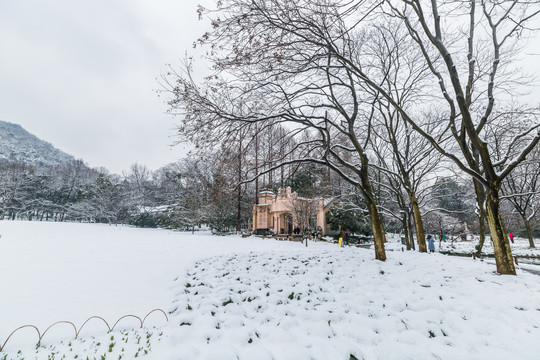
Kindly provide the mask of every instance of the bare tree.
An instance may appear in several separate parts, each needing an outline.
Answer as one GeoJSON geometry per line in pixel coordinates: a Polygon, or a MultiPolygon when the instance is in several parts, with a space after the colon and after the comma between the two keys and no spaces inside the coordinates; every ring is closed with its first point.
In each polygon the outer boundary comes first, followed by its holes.
{"type": "Polygon", "coordinates": [[[308,239],[309,235],[314,233],[317,226],[317,213],[322,206],[322,200],[301,198],[296,195],[290,202],[288,207],[292,214],[293,224],[296,224],[299,228],[306,246],[308,246],[308,239]]]}
{"type": "Polygon", "coordinates": [[[5,216],[8,211],[12,219],[15,219],[15,214],[19,211],[24,210],[26,206],[27,196],[29,189],[32,185],[31,176],[33,169],[29,166],[22,163],[7,161],[2,161],[0,164],[0,220],[4,219],[5,216]]]}
{"type": "Polygon", "coordinates": [[[409,125],[401,119],[398,113],[392,108],[387,108],[386,111],[381,110],[382,118],[379,125],[374,127],[374,133],[378,135],[374,144],[375,150],[379,163],[389,179],[389,185],[396,196],[405,222],[406,207],[410,206],[414,220],[419,248],[419,252],[427,252],[424,230],[420,206],[419,194],[426,182],[432,181],[436,172],[441,170],[444,164],[441,160],[441,155],[429,144],[427,140],[411,129],[409,125]],[[407,201],[402,196],[403,191],[407,201]],[[388,147],[387,151],[382,149],[388,147]]]}
{"type": "MultiPolygon", "coordinates": [[[[218,74],[207,79],[203,86],[199,86],[187,75],[169,76],[169,89],[173,95],[169,105],[184,114],[184,126],[197,126],[204,129],[215,129],[218,122],[233,124],[259,123],[264,124],[288,122],[296,124],[296,131],[310,132],[313,140],[300,143],[304,156],[294,161],[311,161],[327,165],[362,191],[371,216],[377,258],[384,259],[384,236],[376,199],[369,175],[369,159],[366,151],[377,103],[382,99],[392,106],[407,123],[443,155],[450,159],[464,172],[480,183],[486,192],[486,214],[495,250],[497,271],[502,274],[515,274],[511,251],[499,210],[499,191],[501,183],[528,155],[540,140],[538,120],[508,143],[502,157],[497,157],[491,144],[486,141],[485,128],[492,120],[499,102],[504,102],[508,85],[516,85],[521,78],[512,71],[512,58],[528,25],[539,13],[538,2],[507,1],[501,2],[475,1],[422,2],[418,0],[372,2],[368,1],[329,1],[225,0],[217,3],[218,13],[212,21],[214,30],[202,37],[201,43],[210,45],[210,57],[218,74]],[[406,28],[408,38],[421,55],[422,62],[429,70],[429,83],[420,90],[423,94],[422,103],[415,106],[403,106],[396,95],[384,86],[389,73],[380,67],[371,66],[374,57],[364,47],[377,38],[372,35],[372,28],[382,20],[406,28]],[[427,109],[436,109],[445,116],[434,134],[429,132],[417,115],[427,109]],[[241,114],[229,102],[247,104],[249,112],[241,114]],[[345,161],[344,153],[351,155],[352,161],[345,161]],[[260,108],[260,98],[265,100],[264,108],[260,108]],[[531,137],[527,142],[519,141],[531,137]]],[[[401,78],[397,78],[397,87],[406,85],[401,78]]]]}
{"type": "Polygon", "coordinates": [[[533,239],[531,228],[531,222],[538,211],[538,200],[540,197],[540,150],[536,148],[531,160],[524,161],[517,169],[506,178],[501,187],[502,193],[501,199],[506,200],[511,203],[515,210],[521,218],[525,227],[530,247],[534,249],[535,245],[533,239]]]}
{"type": "Polygon", "coordinates": [[[143,207],[148,205],[149,189],[148,189],[151,178],[151,173],[149,169],[145,166],[137,163],[135,163],[130,166],[129,172],[125,173],[124,176],[129,182],[129,192],[125,195],[128,195],[130,200],[131,206],[132,208],[136,208],[139,210],[143,207]]]}
{"type": "Polygon", "coordinates": [[[200,40],[216,51],[210,57],[219,73],[207,79],[203,85],[196,84],[192,79],[189,66],[181,73],[171,71],[164,76],[165,87],[171,92],[172,98],[169,103],[173,113],[177,112],[183,115],[183,130],[195,129],[220,132],[239,131],[241,127],[252,124],[270,128],[285,122],[290,130],[287,136],[296,144],[294,150],[275,160],[263,174],[271,174],[275,169],[295,163],[311,162],[327,166],[339,174],[343,179],[357,187],[363,195],[369,212],[375,240],[375,258],[385,261],[384,232],[370,175],[368,147],[377,95],[370,92],[359,95],[363,88],[357,77],[344,62],[334,56],[332,46],[339,44],[341,50],[354,59],[360,39],[351,40],[351,35],[344,33],[345,26],[339,8],[324,1],[281,2],[276,0],[247,2],[236,0],[218,2],[219,16],[213,20],[214,31],[200,40]],[[239,103],[243,104],[248,111],[239,111],[239,103]]]}
{"type": "Polygon", "coordinates": [[[492,121],[494,111],[497,105],[495,98],[503,99],[501,84],[507,85],[512,81],[521,80],[511,69],[511,57],[528,25],[540,12],[537,2],[506,1],[502,2],[477,1],[472,0],[467,3],[459,1],[441,2],[434,0],[428,3],[417,0],[404,1],[386,1],[381,8],[381,14],[396,16],[403,22],[430,70],[434,81],[438,86],[440,96],[431,98],[433,105],[446,107],[447,118],[445,128],[451,132],[452,140],[447,148],[440,143],[435,134],[428,133],[416,120],[414,111],[402,107],[393,95],[380,86],[380,79],[384,74],[374,75],[365,71],[360,64],[343,57],[356,74],[388,100],[411,126],[426,138],[442,154],[450,159],[464,172],[471,176],[486,190],[486,214],[494,246],[497,271],[502,274],[515,274],[509,242],[499,211],[499,191],[502,181],[524,160],[540,140],[539,124],[538,120],[508,143],[502,157],[497,157],[492,146],[485,139],[485,126],[492,121]],[[456,145],[460,150],[460,156],[454,153],[456,145]],[[455,34],[466,34],[462,41],[455,34]],[[530,140],[526,142],[518,141],[530,136],[530,140]],[[508,155],[515,154],[515,158],[508,155]]]}

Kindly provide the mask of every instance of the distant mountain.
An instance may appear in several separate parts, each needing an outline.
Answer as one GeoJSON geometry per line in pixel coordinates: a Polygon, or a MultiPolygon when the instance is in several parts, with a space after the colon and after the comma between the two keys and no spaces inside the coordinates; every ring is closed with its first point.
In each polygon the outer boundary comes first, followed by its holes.
{"type": "Polygon", "coordinates": [[[0,159],[21,161],[33,165],[59,165],[74,160],[74,157],[59,150],[49,143],[38,138],[24,129],[20,125],[2,121],[0,121],[0,159]]]}

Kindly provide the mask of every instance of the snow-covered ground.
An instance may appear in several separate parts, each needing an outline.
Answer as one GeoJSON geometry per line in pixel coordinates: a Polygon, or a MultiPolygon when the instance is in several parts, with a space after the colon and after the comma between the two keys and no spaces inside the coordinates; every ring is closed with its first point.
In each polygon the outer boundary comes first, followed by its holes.
{"type": "MultiPolygon", "coordinates": [[[[0,346],[11,331],[20,325],[33,324],[43,331],[55,321],[68,320],[79,326],[90,316],[98,315],[113,323],[121,316],[128,314],[143,316],[156,307],[166,310],[170,307],[171,299],[167,291],[174,279],[183,273],[185,266],[200,258],[225,254],[277,249],[295,249],[299,244],[261,240],[257,238],[219,237],[203,233],[185,233],[162,230],[91,224],[40,222],[0,221],[0,346]]],[[[7,350],[17,349],[17,342],[34,336],[30,328],[21,333],[7,344],[7,350]]],[[[152,316],[157,324],[161,323],[158,314],[152,316]]],[[[57,329],[70,334],[70,327],[57,329]]],[[[95,324],[88,324],[91,329],[95,324]]]]}
{"type": "MultiPolygon", "coordinates": [[[[530,247],[528,239],[520,237],[514,237],[514,243],[510,244],[513,256],[524,257],[536,257],[540,258],[540,239],[533,239],[536,247],[531,249],[530,247]]],[[[453,241],[442,242],[439,249],[439,241],[436,242],[436,248],[439,250],[450,252],[471,254],[476,251],[475,247],[480,242],[477,235],[473,241],[459,241],[451,242],[453,241]]],[[[488,236],[484,244],[482,251],[485,254],[493,255],[494,251],[493,244],[488,236]]]]}
{"type": "MultiPolygon", "coordinates": [[[[125,319],[118,330],[108,333],[96,322],[75,341],[68,326],[51,329],[40,348],[35,348],[35,335],[27,328],[10,340],[0,359],[135,359],[328,359],[534,359],[540,352],[540,277],[518,270],[518,276],[498,276],[492,264],[438,254],[389,251],[386,263],[373,260],[373,250],[338,247],[332,244],[312,243],[307,249],[303,244],[255,238],[226,237],[102,225],[10,222],[0,224],[0,346],[11,330],[26,323],[35,324],[42,330],[55,321],[70,320],[79,326],[88,316],[99,315],[112,322],[125,314],[145,315],[152,308],[161,308],[169,312],[169,323],[161,313],[153,313],[144,329],[131,329],[134,319],[125,319]]],[[[389,248],[399,249],[399,244],[389,244],[389,248]]]]}

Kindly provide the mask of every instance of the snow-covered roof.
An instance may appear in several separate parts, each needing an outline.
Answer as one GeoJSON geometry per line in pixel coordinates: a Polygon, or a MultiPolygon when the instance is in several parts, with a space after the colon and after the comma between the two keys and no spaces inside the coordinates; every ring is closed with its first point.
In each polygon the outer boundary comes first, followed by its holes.
{"type": "Polygon", "coordinates": [[[324,201],[324,207],[326,207],[332,203],[335,199],[336,198],[327,198],[323,199],[324,201]]]}

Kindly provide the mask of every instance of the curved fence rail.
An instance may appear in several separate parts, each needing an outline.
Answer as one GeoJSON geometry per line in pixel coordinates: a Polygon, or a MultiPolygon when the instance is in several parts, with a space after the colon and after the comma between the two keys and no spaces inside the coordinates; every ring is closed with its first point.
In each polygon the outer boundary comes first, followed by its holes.
{"type": "Polygon", "coordinates": [[[55,327],[60,324],[64,324],[71,325],[74,330],[75,338],[76,340],[84,327],[90,320],[95,319],[101,320],[106,326],[109,332],[113,331],[117,325],[120,321],[126,318],[134,318],[138,320],[140,324],[140,328],[142,328],[148,316],[155,312],[160,312],[164,315],[167,322],[169,321],[168,317],[165,311],[161,309],[157,308],[152,310],[148,313],[142,319],[138,316],[130,314],[122,316],[116,321],[112,327],[109,324],[103,317],[97,316],[92,316],[85,321],[78,329],[73,322],[67,321],[60,321],[56,322],[51,325],[42,333],[39,330],[35,325],[24,325],[19,327],[11,332],[8,336],[4,342],[0,347],[0,353],[4,350],[6,345],[12,336],[20,330],[24,328],[32,328],[36,330],[38,339],[36,346],[40,346],[42,340],[45,335],[51,328],[55,327]]]}

